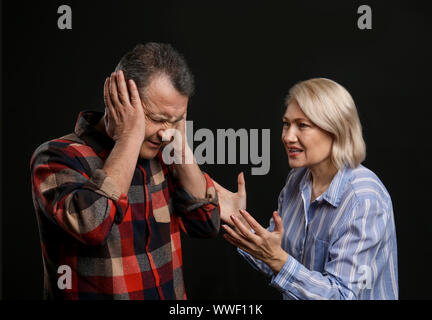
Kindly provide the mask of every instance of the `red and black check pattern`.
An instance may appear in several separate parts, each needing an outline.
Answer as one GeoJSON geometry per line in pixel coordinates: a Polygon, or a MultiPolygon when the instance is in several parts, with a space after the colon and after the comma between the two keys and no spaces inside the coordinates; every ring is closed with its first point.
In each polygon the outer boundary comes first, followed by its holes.
{"type": "Polygon", "coordinates": [[[105,161],[113,145],[113,141],[93,127],[104,114],[91,111],[80,113],[74,133],[42,144],[32,156],[31,165],[33,199],[40,233],[45,276],[45,297],[63,299],[186,299],[183,281],[180,229],[193,237],[206,238],[217,236],[220,220],[216,192],[210,178],[204,173],[207,183],[206,199],[195,199],[177,181],[174,167],[165,165],[160,154],[153,160],[139,159],[128,194],[121,194],[111,179],[102,169],[105,161]],[[72,271],[72,289],[62,289],[58,287],[58,268],[61,264],[69,266],[72,271]]]}

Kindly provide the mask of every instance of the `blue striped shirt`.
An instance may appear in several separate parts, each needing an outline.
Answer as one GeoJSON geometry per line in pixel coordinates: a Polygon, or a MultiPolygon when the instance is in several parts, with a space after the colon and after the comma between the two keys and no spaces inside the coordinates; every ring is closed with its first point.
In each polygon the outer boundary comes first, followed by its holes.
{"type": "MultiPolygon", "coordinates": [[[[279,273],[275,275],[267,265],[238,248],[240,253],[253,267],[271,277],[270,285],[282,291],[284,299],[398,299],[397,246],[392,204],[390,196],[383,184],[372,171],[361,165],[355,169],[347,168],[338,171],[327,191],[310,203],[312,187],[311,172],[306,168],[292,169],[288,175],[285,185],[280,194],[278,201],[278,212],[282,218],[285,231],[282,241],[282,248],[289,254],[289,258],[279,273]]],[[[275,222],[271,218],[268,230],[273,231],[275,222]]]]}

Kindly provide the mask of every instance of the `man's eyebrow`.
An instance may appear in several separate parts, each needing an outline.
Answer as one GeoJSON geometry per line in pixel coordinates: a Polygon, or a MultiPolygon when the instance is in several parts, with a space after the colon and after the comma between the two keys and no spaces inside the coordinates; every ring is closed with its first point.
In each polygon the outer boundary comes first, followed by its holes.
{"type": "Polygon", "coordinates": [[[182,115],[179,117],[175,119],[171,120],[173,118],[170,118],[164,115],[158,114],[152,114],[152,116],[158,120],[162,120],[174,123],[178,122],[183,119],[184,115],[182,115]]]}

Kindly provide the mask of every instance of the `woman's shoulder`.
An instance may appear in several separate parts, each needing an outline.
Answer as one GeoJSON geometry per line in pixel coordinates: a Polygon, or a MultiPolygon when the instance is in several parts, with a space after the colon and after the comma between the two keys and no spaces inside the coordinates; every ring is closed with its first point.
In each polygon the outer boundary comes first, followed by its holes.
{"type": "Polygon", "coordinates": [[[392,201],[389,193],[383,183],[379,178],[373,171],[362,165],[361,165],[356,168],[348,170],[350,171],[349,184],[356,195],[356,199],[363,200],[369,198],[373,198],[385,202],[392,201]]]}

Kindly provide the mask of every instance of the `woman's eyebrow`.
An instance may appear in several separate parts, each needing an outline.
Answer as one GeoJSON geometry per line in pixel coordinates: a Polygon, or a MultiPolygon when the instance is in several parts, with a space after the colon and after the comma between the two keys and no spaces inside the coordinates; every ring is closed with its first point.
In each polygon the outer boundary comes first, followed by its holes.
{"type": "Polygon", "coordinates": [[[291,120],[285,116],[283,116],[283,120],[285,120],[295,122],[304,121],[309,122],[311,121],[305,118],[296,118],[291,120]]]}

